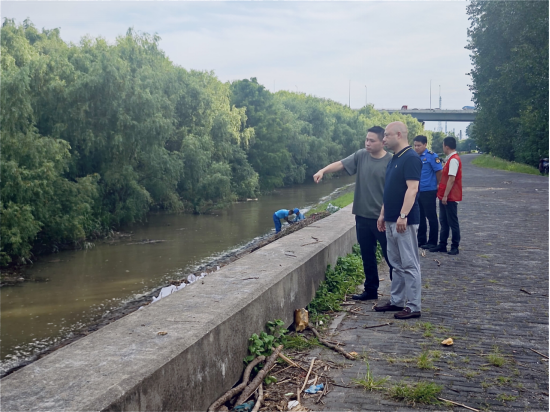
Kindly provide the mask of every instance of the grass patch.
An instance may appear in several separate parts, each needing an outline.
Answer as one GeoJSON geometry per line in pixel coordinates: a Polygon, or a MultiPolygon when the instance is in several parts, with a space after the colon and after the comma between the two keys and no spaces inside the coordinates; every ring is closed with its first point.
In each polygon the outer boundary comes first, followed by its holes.
{"type": "Polygon", "coordinates": [[[464,376],[469,380],[479,375],[479,372],[471,370],[467,370],[464,372],[464,376]]]}
{"type": "Polygon", "coordinates": [[[390,379],[388,377],[382,378],[375,378],[370,370],[370,366],[368,362],[365,362],[366,366],[366,372],[363,378],[351,379],[356,385],[361,387],[365,389],[366,391],[381,390],[385,389],[383,385],[390,379]]]}
{"type": "MultiPolygon", "coordinates": [[[[315,297],[310,303],[307,308],[311,316],[315,316],[324,312],[337,311],[342,310],[340,305],[346,296],[355,293],[357,286],[364,283],[364,276],[363,265],[359,246],[354,244],[353,252],[345,257],[339,257],[336,266],[332,269],[328,267],[325,275],[325,279],[320,285],[316,293],[315,297]]],[[[376,255],[378,264],[383,257],[379,246],[376,255]]]]}
{"type": "Polygon", "coordinates": [[[421,369],[434,369],[433,360],[431,356],[430,355],[429,351],[424,351],[418,356],[417,361],[417,367],[421,369]]]}
{"type": "Polygon", "coordinates": [[[307,339],[301,335],[297,335],[293,336],[285,336],[283,342],[285,349],[301,350],[308,349],[312,348],[316,346],[321,346],[320,342],[314,337],[310,339],[307,339]]]}
{"type": "Polygon", "coordinates": [[[497,378],[497,384],[500,386],[506,385],[511,383],[512,379],[509,377],[504,377],[502,376],[497,378]]]}
{"type": "Polygon", "coordinates": [[[431,382],[420,382],[412,384],[401,382],[388,389],[388,395],[392,398],[400,401],[404,401],[411,404],[441,404],[437,398],[444,387],[431,382]]]}
{"type": "Polygon", "coordinates": [[[504,365],[506,361],[505,360],[505,359],[500,352],[499,348],[495,346],[493,349],[493,352],[489,354],[487,358],[489,363],[493,365],[494,366],[500,367],[504,365]]]}
{"type": "Polygon", "coordinates": [[[340,208],[347,206],[353,202],[354,198],[354,192],[352,191],[334,199],[320,204],[311,209],[305,213],[306,216],[323,211],[325,211],[329,203],[340,208]]]}
{"type": "Polygon", "coordinates": [[[500,394],[497,396],[497,400],[502,401],[500,402],[513,401],[517,399],[517,396],[513,396],[505,394],[500,394]]]}
{"type": "Polygon", "coordinates": [[[537,175],[541,175],[538,169],[532,166],[525,164],[515,162],[511,162],[500,158],[494,157],[490,155],[481,155],[472,160],[472,164],[481,167],[507,171],[537,175]]]}

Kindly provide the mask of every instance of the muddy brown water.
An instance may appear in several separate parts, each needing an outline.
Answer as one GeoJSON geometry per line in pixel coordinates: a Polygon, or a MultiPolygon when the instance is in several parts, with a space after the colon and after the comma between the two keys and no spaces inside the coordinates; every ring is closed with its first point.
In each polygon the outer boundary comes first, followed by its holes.
{"type": "Polygon", "coordinates": [[[208,215],[174,214],[150,214],[147,222],[126,229],[132,236],[116,242],[96,242],[93,248],[83,251],[67,251],[43,257],[25,272],[32,280],[16,286],[0,288],[1,327],[0,332],[0,373],[10,369],[47,348],[70,336],[75,331],[106,315],[111,311],[174,279],[181,279],[197,267],[228,251],[236,249],[256,238],[270,232],[273,227],[272,215],[277,209],[292,207],[306,208],[317,203],[337,189],[354,182],[354,177],[345,177],[323,182],[319,185],[308,184],[282,189],[253,201],[236,203],[227,209],[208,215]],[[32,279],[48,279],[41,282],[33,282],[32,279]]]}

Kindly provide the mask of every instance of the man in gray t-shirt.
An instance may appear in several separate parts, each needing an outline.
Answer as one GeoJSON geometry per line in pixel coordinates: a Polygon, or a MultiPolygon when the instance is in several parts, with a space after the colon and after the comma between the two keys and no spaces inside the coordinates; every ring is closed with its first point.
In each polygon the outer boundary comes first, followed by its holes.
{"type": "Polygon", "coordinates": [[[353,295],[352,298],[358,300],[378,299],[377,291],[379,284],[376,256],[377,241],[380,243],[385,259],[390,269],[390,280],[392,276],[392,268],[387,257],[385,232],[378,231],[377,222],[383,202],[383,195],[387,165],[394,156],[384,150],[384,145],[382,141],[384,136],[384,128],[377,126],[368,129],[365,144],[365,149],[361,149],[344,159],[333,163],[320,170],[313,176],[316,183],[320,181],[325,173],[333,173],[345,169],[350,176],[356,174],[356,183],[354,201],[352,213],[356,215],[356,233],[362,256],[365,275],[364,292],[359,295],[353,295]]]}

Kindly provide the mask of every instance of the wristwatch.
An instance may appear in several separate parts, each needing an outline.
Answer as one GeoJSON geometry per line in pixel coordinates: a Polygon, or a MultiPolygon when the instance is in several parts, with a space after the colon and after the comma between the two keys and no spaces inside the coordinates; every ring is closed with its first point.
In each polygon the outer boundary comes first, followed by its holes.
{"type": "Polygon", "coordinates": [[[399,217],[402,219],[406,219],[408,215],[407,215],[403,213],[401,213],[399,217]]]}

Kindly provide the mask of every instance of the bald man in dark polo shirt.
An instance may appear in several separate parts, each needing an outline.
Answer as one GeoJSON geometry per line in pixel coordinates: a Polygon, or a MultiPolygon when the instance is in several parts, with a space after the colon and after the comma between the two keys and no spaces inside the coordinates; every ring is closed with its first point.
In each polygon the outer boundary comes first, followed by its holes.
{"type": "Polygon", "coordinates": [[[386,232],[388,258],[393,267],[393,276],[390,301],[383,305],[375,306],[375,311],[396,311],[395,318],[402,319],[417,318],[421,316],[421,276],[419,260],[417,235],[420,218],[420,212],[417,197],[422,168],[422,162],[420,158],[408,143],[408,130],[405,124],[401,122],[394,122],[387,125],[384,137],[384,142],[389,149],[394,151],[394,155],[387,168],[382,209],[377,223],[379,230],[386,232]]]}

